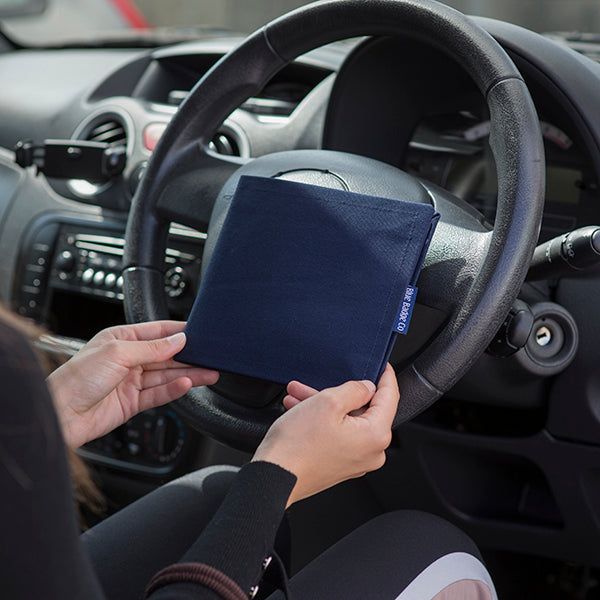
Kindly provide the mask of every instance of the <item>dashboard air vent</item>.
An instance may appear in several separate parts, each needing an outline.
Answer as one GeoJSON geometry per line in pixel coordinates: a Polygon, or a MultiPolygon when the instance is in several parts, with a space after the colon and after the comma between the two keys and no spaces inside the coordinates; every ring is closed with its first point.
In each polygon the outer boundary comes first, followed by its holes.
{"type": "Polygon", "coordinates": [[[209,145],[212,150],[220,154],[230,156],[241,156],[240,148],[234,136],[223,132],[218,132],[211,141],[209,145]]]}
{"type": "Polygon", "coordinates": [[[106,120],[102,120],[93,125],[88,132],[85,139],[89,141],[108,143],[113,146],[127,145],[127,134],[124,125],[114,118],[107,118],[106,120]]]}
{"type": "MultiPolygon", "coordinates": [[[[80,125],[79,129],[74,134],[74,139],[107,144],[112,148],[123,147],[128,148],[128,132],[124,118],[113,112],[107,112],[95,116],[80,125]]],[[[71,192],[79,199],[89,199],[94,198],[114,184],[112,179],[101,183],[80,179],[71,179],[67,182],[71,192]]],[[[115,155],[119,154],[119,150],[115,150],[115,155]]]]}

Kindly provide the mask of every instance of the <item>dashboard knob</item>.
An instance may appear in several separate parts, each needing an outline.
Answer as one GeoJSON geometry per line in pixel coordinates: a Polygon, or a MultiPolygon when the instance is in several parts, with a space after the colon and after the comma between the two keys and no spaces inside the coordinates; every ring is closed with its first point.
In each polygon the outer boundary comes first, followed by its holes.
{"type": "Polygon", "coordinates": [[[68,273],[72,271],[76,264],[75,258],[71,251],[67,250],[61,252],[55,261],[55,265],[58,270],[68,273]]]}
{"type": "Polygon", "coordinates": [[[170,298],[177,298],[184,294],[188,286],[188,277],[185,271],[182,267],[177,266],[168,270],[165,275],[165,291],[170,298]]]}

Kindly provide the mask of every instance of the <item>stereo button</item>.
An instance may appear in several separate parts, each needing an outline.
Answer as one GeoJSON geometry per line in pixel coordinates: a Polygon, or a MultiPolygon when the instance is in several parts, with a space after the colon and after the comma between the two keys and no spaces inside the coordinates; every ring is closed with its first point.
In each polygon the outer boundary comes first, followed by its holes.
{"type": "Polygon", "coordinates": [[[105,278],[104,282],[105,286],[110,288],[116,285],[117,277],[118,276],[113,273],[108,273],[105,278]]]}
{"type": "Polygon", "coordinates": [[[94,285],[99,286],[103,284],[104,283],[105,275],[104,271],[98,271],[94,274],[93,279],[93,281],[94,285]]]}
{"type": "Polygon", "coordinates": [[[88,284],[93,280],[95,272],[93,269],[89,268],[84,271],[82,275],[81,280],[83,284],[88,284]]]}

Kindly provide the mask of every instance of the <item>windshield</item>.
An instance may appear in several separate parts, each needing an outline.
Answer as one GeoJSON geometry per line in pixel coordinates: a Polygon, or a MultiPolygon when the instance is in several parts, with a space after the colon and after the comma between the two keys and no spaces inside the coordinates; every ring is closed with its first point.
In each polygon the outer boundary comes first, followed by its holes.
{"type": "MultiPolygon", "coordinates": [[[[0,16],[4,31],[15,40],[26,45],[61,44],[77,42],[96,42],[105,39],[150,38],[159,30],[174,28],[183,37],[191,37],[224,31],[249,33],[280,14],[307,3],[296,0],[218,0],[121,0],[0,0],[0,16]]],[[[563,0],[448,0],[446,3],[468,14],[497,18],[521,25],[539,32],[562,31],[600,32],[600,2],[596,0],[581,0],[570,2],[563,0]]]]}

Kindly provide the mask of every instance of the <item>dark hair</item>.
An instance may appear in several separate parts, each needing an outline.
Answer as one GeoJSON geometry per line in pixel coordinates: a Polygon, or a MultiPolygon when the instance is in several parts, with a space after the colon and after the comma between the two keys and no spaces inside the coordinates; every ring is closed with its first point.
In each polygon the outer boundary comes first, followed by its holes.
{"type": "MultiPolygon", "coordinates": [[[[43,343],[43,337],[49,333],[37,324],[10,311],[0,304],[0,320],[7,324],[26,338],[30,343],[43,371],[47,375],[67,360],[69,356],[47,351],[48,345],[43,343]]],[[[84,507],[99,516],[104,513],[106,505],[104,497],[93,479],[90,472],[82,458],[73,450],[65,446],[71,475],[73,494],[79,507],[84,507]]],[[[80,512],[80,523],[85,529],[85,523],[80,512]]]]}

